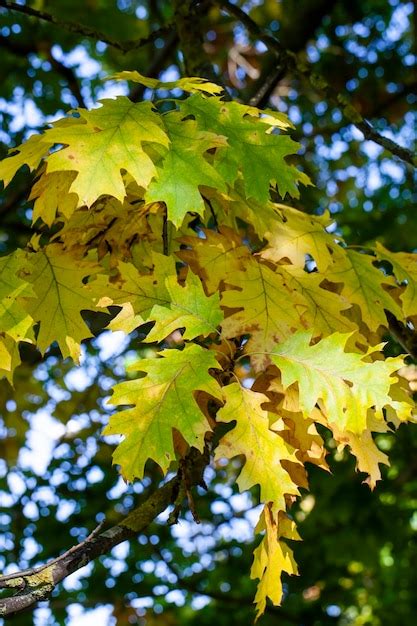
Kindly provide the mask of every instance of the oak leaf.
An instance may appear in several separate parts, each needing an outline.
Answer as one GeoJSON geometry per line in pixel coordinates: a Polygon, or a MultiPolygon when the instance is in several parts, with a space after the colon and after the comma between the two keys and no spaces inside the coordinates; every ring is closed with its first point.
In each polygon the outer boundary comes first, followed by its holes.
{"type": "Polygon", "coordinates": [[[283,126],[282,116],[279,120],[270,116],[262,118],[258,109],[234,102],[224,102],[217,97],[205,98],[199,94],[195,94],[181,102],[180,108],[183,112],[196,118],[200,127],[226,137],[228,145],[216,153],[216,166],[226,181],[233,186],[240,168],[242,172],[246,194],[263,202],[268,202],[270,184],[276,184],[280,194],[283,198],[287,193],[297,198],[299,194],[297,182],[309,183],[309,179],[306,175],[287,163],[285,158],[297,152],[299,145],[287,135],[268,133],[272,126],[283,126]]]}
{"type": "Polygon", "coordinates": [[[187,212],[198,212],[201,216],[206,208],[199,187],[206,186],[221,190],[226,189],[226,183],[222,177],[204,156],[208,150],[225,144],[225,139],[213,133],[201,131],[194,120],[184,121],[179,113],[173,112],[164,116],[164,123],[170,138],[170,145],[157,170],[157,176],[150,184],[145,195],[146,202],[153,202],[164,201],[167,207],[167,215],[176,227],[180,226],[187,212]]]}
{"type": "Polygon", "coordinates": [[[142,478],[146,461],[151,458],[166,472],[171,462],[175,457],[173,439],[173,428],[177,429],[188,444],[202,450],[204,446],[204,435],[210,428],[208,421],[196,402],[194,395],[196,391],[203,391],[220,400],[222,398],[220,386],[208,372],[209,368],[217,368],[218,364],[213,353],[194,344],[185,346],[184,350],[165,350],[160,353],[162,358],[142,359],[130,366],[127,370],[145,372],[147,376],[117,384],[109,403],[116,406],[127,405],[133,406],[112,416],[103,434],[122,434],[125,438],[116,449],[113,458],[115,463],[119,464],[123,475],[127,479],[142,478]]]}
{"type": "Polygon", "coordinates": [[[277,343],[287,337],[292,331],[303,327],[300,319],[306,308],[305,300],[296,293],[287,289],[281,274],[275,272],[267,266],[252,259],[247,265],[246,271],[237,272],[229,278],[233,286],[239,288],[224,291],[222,295],[222,306],[232,309],[239,309],[224,320],[222,327],[224,335],[230,338],[250,333],[250,337],[245,347],[247,352],[251,353],[253,362],[258,370],[262,369],[269,361],[269,354],[277,343]]]}
{"type": "Polygon", "coordinates": [[[19,249],[15,252],[6,256],[0,257],[0,333],[6,333],[16,341],[26,338],[29,330],[33,324],[33,320],[23,307],[23,298],[31,298],[35,296],[29,283],[23,278],[19,277],[18,273],[22,270],[25,264],[24,255],[19,249]]]}
{"type": "Polygon", "coordinates": [[[399,319],[403,317],[401,308],[390,294],[384,289],[384,285],[389,287],[394,285],[393,278],[384,274],[373,265],[375,258],[369,255],[359,253],[353,250],[340,248],[335,258],[335,262],[326,273],[326,278],[331,281],[342,285],[342,294],[349,302],[359,305],[363,321],[370,330],[377,330],[379,326],[387,326],[386,309],[399,319]]]}
{"type": "Polygon", "coordinates": [[[48,130],[45,134],[46,138],[67,146],[49,156],[47,163],[47,173],[70,171],[77,171],[77,175],[69,190],[79,196],[79,205],[91,206],[101,195],[110,195],[122,202],[127,193],[121,170],[126,170],[136,181],[141,186],[146,188],[156,172],[153,160],[144,149],[144,143],[157,144],[168,147],[169,139],[163,128],[161,119],[154,110],[150,102],[133,103],[126,97],[120,97],[115,100],[103,100],[101,108],[88,111],[79,109],[82,123],[76,117],[73,124],[48,130]]]}
{"type": "MultiPolygon", "coordinates": [[[[298,384],[300,407],[305,416],[309,418],[316,403],[322,401],[330,424],[335,423],[339,429],[348,430],[359,435],[366,429],[368,410],[373,408],[377,418],[383,420],[383,408],[394,403],[389,394],[391,385],[396,382],[395,372],[403,366],[402,357],[391,358],[369,362],[369,356],[379,350],[381,346],[370,348],[367,354],[345,352],[346,343],[350,335],[335,333],[313,345],[310,344],[312,332],[300,331],[293,335],[283,343],[277,346],[271,354],[272,361],[281,371],[282,382],[285,389],[294,383],[298,384]]],[[[398,402],[398,410],[410,413],[410,407],[398,402]]]]}
{"type": "Polygon", "coordinates": [[[98,271],[95,262],[85,261],[78,261],[64,252],[59,244],[51,244],[30,255],[32,267],[28,280],[31,284],[36,299],[28,299],[25,306],[27,311],[35,321],[40,323],[37,339],[37,345],[43,353],[55,340],[58,344],[64,358],[70,356],[77,361],[80,355],[80,344],[82,340],[92,336],[88,327],[82,318],[81,311],[95,308],[94,304],[96,296],[88,285],[84,284],[85,279],[98,271]]]}
{"type": "Polygon", "coordinates": [[[217,417],[218,421],[229,423],[236,421],[236,425],[223,436],[216,451],[216,457],[230,459],[238,455],[245,455],[245,462],[237,481],[240,491],[245,491],[255,485],[260,485],[260,498],[262,502],[272,502],[272,511],[285,510],[285,494],[298,495],[298,489],[280,462],[284,460],[298,463],[293,450],[279,434],[270,429],[268,413],[261,405],[269,400],[265,395],[243,387],[238,383],[232,383],[224,388],[225,406],[218,411],[217,417]]]}

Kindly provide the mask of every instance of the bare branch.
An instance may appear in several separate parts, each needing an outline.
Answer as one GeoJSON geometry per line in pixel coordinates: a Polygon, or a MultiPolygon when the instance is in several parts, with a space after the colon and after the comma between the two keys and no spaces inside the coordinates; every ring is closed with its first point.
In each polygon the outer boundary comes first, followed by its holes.
{"type": "Polygon", "coordinates": [[[328,83],[324,77],[315,73],[313,66],[304,60],[300,60],[295,53],[286,50],[274,36],[266,32],[246,13],[240,7],[227,0],[219,3],[228,13],[234,16],[257,38],[265,43],[275,54],[278,60],[278,71],[283,66],[286,71],[292,70],[307,79],[315,90],[322,93],[330,101],[341,107],[342,112],[347,120],[361,131],[366,139],[374,142],[381,146],[403,161],[417,168],[417,158],[412,151],[401,146],[392,140],[378,133],[369,121],[365,119],[351,103],[346,96],[335,91],[328,83]]]}
{"type": "Polygon", "coordinates": [[[0,0],[0,7],[27,15],[53,24],[70,32],[81,35],[96,41],[101,41],[114,48],[124,53],[129,52],[153,42],[157,39],[165,36],[173,29],[174,25],[170,24],[155,30],[146,37],[122,42],[109,38],[106,34],[79,23],[59,19],[53,15],[44,11],[39,10],[26,5],[22,5],[6,0],[0,0]]]}

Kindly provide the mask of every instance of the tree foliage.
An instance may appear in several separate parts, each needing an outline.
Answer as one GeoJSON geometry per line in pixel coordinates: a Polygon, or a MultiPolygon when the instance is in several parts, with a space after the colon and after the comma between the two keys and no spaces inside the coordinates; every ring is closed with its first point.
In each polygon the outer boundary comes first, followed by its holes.
{"type": "MultiPolygon", "coordinates": [[[[414,416],[410,372],[402,356],[389,340],[390,334],[413,355],[408,338],[416,322],[417,256],[408,252],[392,252],[380,243],[362,242],[352,245],[335,224],[330,212],[315,216],[302,211],[299,192],[312,185],[302,159],[295,156],[301,145],[288,135],[295,128],[285,113],[236,101],[217,84],[197,76],[166,82],[132,71],[114,73],[113,81],[127,81],[150,92],[145,100],[123,96],[102,100],[97,108],[78,107],[10,151],[0,164],[0,179],[12,186],[24,170],[33,173],[28,195],[33,203],[31,234],[26,244],[0,257],[0,372],[17,391],[28,353],[44,361],[53,353],[63,359],[63,368],[79,362],[85,346],[102,333],[124,331],[130,348],[116,376],[104,390],[111,397],[100,407],[106,423],[103,436],[119,435],[112,458],[124,480],[131,482],[167,477],[166,484],[126,517],[104,532],[101,527],[70,553],[36,570],[6,574],[1,585],[20,592],[1,601],[2,614],[12,614],[49,596],[60,581],[80,566],[79,554],[91,553],[88,562],[143,529],[170,504],[174,505],[167,522],[177,523],[184,499],[198,522],[199,501],[192,488],[205,486],[204,469],[212,460],[221,480],[224,466],[242,494],[248,490],[262,506],[255,532],[262,535],[254,551],[249,577],[258,581],[255,599],[258,618],[265,610],[268,599],[278,606],[284,596],[280,573],[298,574],[291,541],[299,539],[293,512],[298,497],[308,489],[308,466],[329,470],[326,453],[329,442],[340,451],[347,446],[372,489],[381,477],[380,465],[390,462],[375,441],[376,436],[387,436],[414,416]]],[[[181,39],[190,70],[194,42],[181,39]]],[[[300,72],[306,72],[290,54],[289,61],[300,72]]],[[[412,167],[412,156],[396,151],[412,167]]],[[[368,122],[352,114],[358,127],[368,122]]],[[[385,149],[397,148],[375,137],[385,149]]],[[[97,381],[95,395],[104,396],[97,381]]]]}

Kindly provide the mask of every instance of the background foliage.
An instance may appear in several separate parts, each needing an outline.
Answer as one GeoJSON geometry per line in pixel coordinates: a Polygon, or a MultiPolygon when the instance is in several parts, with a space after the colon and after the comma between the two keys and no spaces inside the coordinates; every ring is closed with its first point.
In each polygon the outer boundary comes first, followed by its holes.
{"type": "MultiPolygon", "coordinates": [[[[110,468],[112,448],[100,438],[109,387],[123,375],[121,354],[130,348],[126,345],[113,347],[105,336],[86,344],[84,365],[77,371],[69,361],[61,362],[53,350],[40,362],[39,355],[28,350],[25,366],[19,369],[14,393],[5,381],[0,381],[0,414],[2,418],[1,521],[4,525],[2,566],[12,562],[24,567],[58,554],[62,548],[82,538],[104,515],[110,520],[131,508],[148,484],[125,485],[110,468]]],[[[334,475],[310,468],[311,492],[299,501],[295,514],[303,541],[293,546],[303,577],[287,579],[284,606],[268,610],[264,624],[412,624],[415,611],[417,464],[413,462],[417,435],[412,425],[402,427],[395,437],[383,434],[379,442],[382,449],[390,451],[391,467],[384,472],[384,480],[372,494],[355,473],[352,460],[335,451],[329,460],[334,475]]],[[[221,484],[237,470],[230,466],[212,476],[211,490],[197,501],[203,524],[195,527],[188,513],[177,528],[158,524],[152,534],[120,547],[69,581],[47,608],[37,609],[35,624],[62,624],[77,613],[77,602],[85,608],[105,605],[113,616],[108,623],[173,624],[252,623],[253,584],[247,576],[252,554],[250,521],[255,518],[252,499],[233,494],[235,487],[221,484]]],[[[91,38],[0,8],[2,154],[72,106],[94,104],[103,94],[120,93],[121,87],[100,81],[104,74],[129,68],[163,79],[175,79],[184,72],[175,29],[163,27],[174,19],[172,4],[167,2],[44,2],[35,5],[60,19],[80,22],[116,41],[136,40],[162,27],[162,33],[151,43],[126,53],[91,38]]],[[[413,4],[405,2],[344,2],[340,0],[284,1],[240,4],[260,26],[276,34],[287,49],[306,55],[336,91],[347,93],[353,104],[382,131],[389,126],[398,142],[410,148],[416,123],[415,98],[416,85],[413,4]]],[[[269,105],[288,113],[298,129],[292,135],[302,143],[302,163],[317,187],[303,188],[298,207],[317,215],[329,207],[343,236],[351,243],[381,242],[392,250],[415,250],[417,234],[412,170],[372,142],[366,141],[335,106],[308,82],[289,72],[275,84],[269,105]]],[[[265,45],[249,34],[235,17],[215,7],[208,11],[204,23],[205,51],[232,94],[247,102],[274,70],[275,59],[265,45]]],[[[23,170],[2,195],[0,207],[0,251],[8,252],[28,241],[31,204],[24,201],[31,180],[23,170]]],[[[140,85],[122,87],[135,101],[150,95],[140,85]]],[[[32,624],[32,615],[13,618],[16,624],[32,624]]]]}

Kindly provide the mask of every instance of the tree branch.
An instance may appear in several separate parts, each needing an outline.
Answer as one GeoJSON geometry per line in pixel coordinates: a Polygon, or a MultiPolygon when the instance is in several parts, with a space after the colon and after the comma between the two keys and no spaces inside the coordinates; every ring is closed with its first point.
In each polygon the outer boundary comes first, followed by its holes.
{"type": "Polygon", "coordinates": [[[397,319],[395,317],[391,312],[387,311],[386,312],[388,323],[388,328],[391,335],[394,339],[414,361],[417,361],[417,335],[416,331],[409,328],[397,319]]]}
{"type": "Polygon", "coordinates": [[[331,87],[323,76],[316,74],[312,65],[305,61],[301,61],[296,54],[286,50],[274,36],[266,32],[246,13],[239,7],[228,0],[223,0],[220,4],[227,12],[235,17],[257,38],[265,43],[275,54],[278,60],[278,70],[282,66],[287,71],[292,70],[307,79],[315,90],[322,93],[328,100],[341,107],[342,112],[347,120],[361,131],[366,139],[374,142],[381,146],[403,161],[417,168],[417,158],[412,151],[401,146],[392,140],[379,134],[373,127],[371,123],[362,116],[345,95],[338,93],[331,87]]]}
{"type": "MultiPolygon", "coordinates": [[[[146,529],[155,518],[176,500],[181,480],[181,476],[177,476],[153,492],[145,502],[140,505],[118,523],[105,531],[101,531],[101,525],[97,528],[84,540],[53,560],[39,567],[17,572],[0,577],[0,588],[18,592],[16,594],[0,600],[0,617],[11,617],[27,609],[32,608],[40,601],[48,598],[58,584],[72,573],[104,554],[120,543],[135,536],[146,529]]],[[[190,485],[202,484],[204,470],[209,460],[208,450],[203,455],[193,447],[183,462],[187,464],[187,478],[190,485]]]]}
{"type": "MultiPolygon", "coordinates": [[[[46,51],[48,59],[54,69],[64,78],[78,105],[82,107],[86,107],[86,105],[80,90],[80,86],[76,75],[73,69],[56,60],[52,53],[52,47],[48,44],[46,51]]],[[[22,57],[26,57],[31,53],[37,54],[41,51],[36,44],[29,44],[27,43],[14,41],[7,37],[0,35],[0,45],[12,53],[22,57]]]]}
{"type": "Polygon", "coordinates": [[[152,32],[147,37],[121,42],[110,38],[102,32],[91,28],[85,25],[70,21],[65,20],[61,20],[49,13],[31,7],[26,5],[22,5],[6,0],[0,0],[0,7],[27,15],[48,22],[73,33],[78,34],[97,41],[101,41],[114,48],[124,53],[126,53],[153,42],[160,37],[166,36],[173,28],[174,24],[168,24],[152,32]]]}

